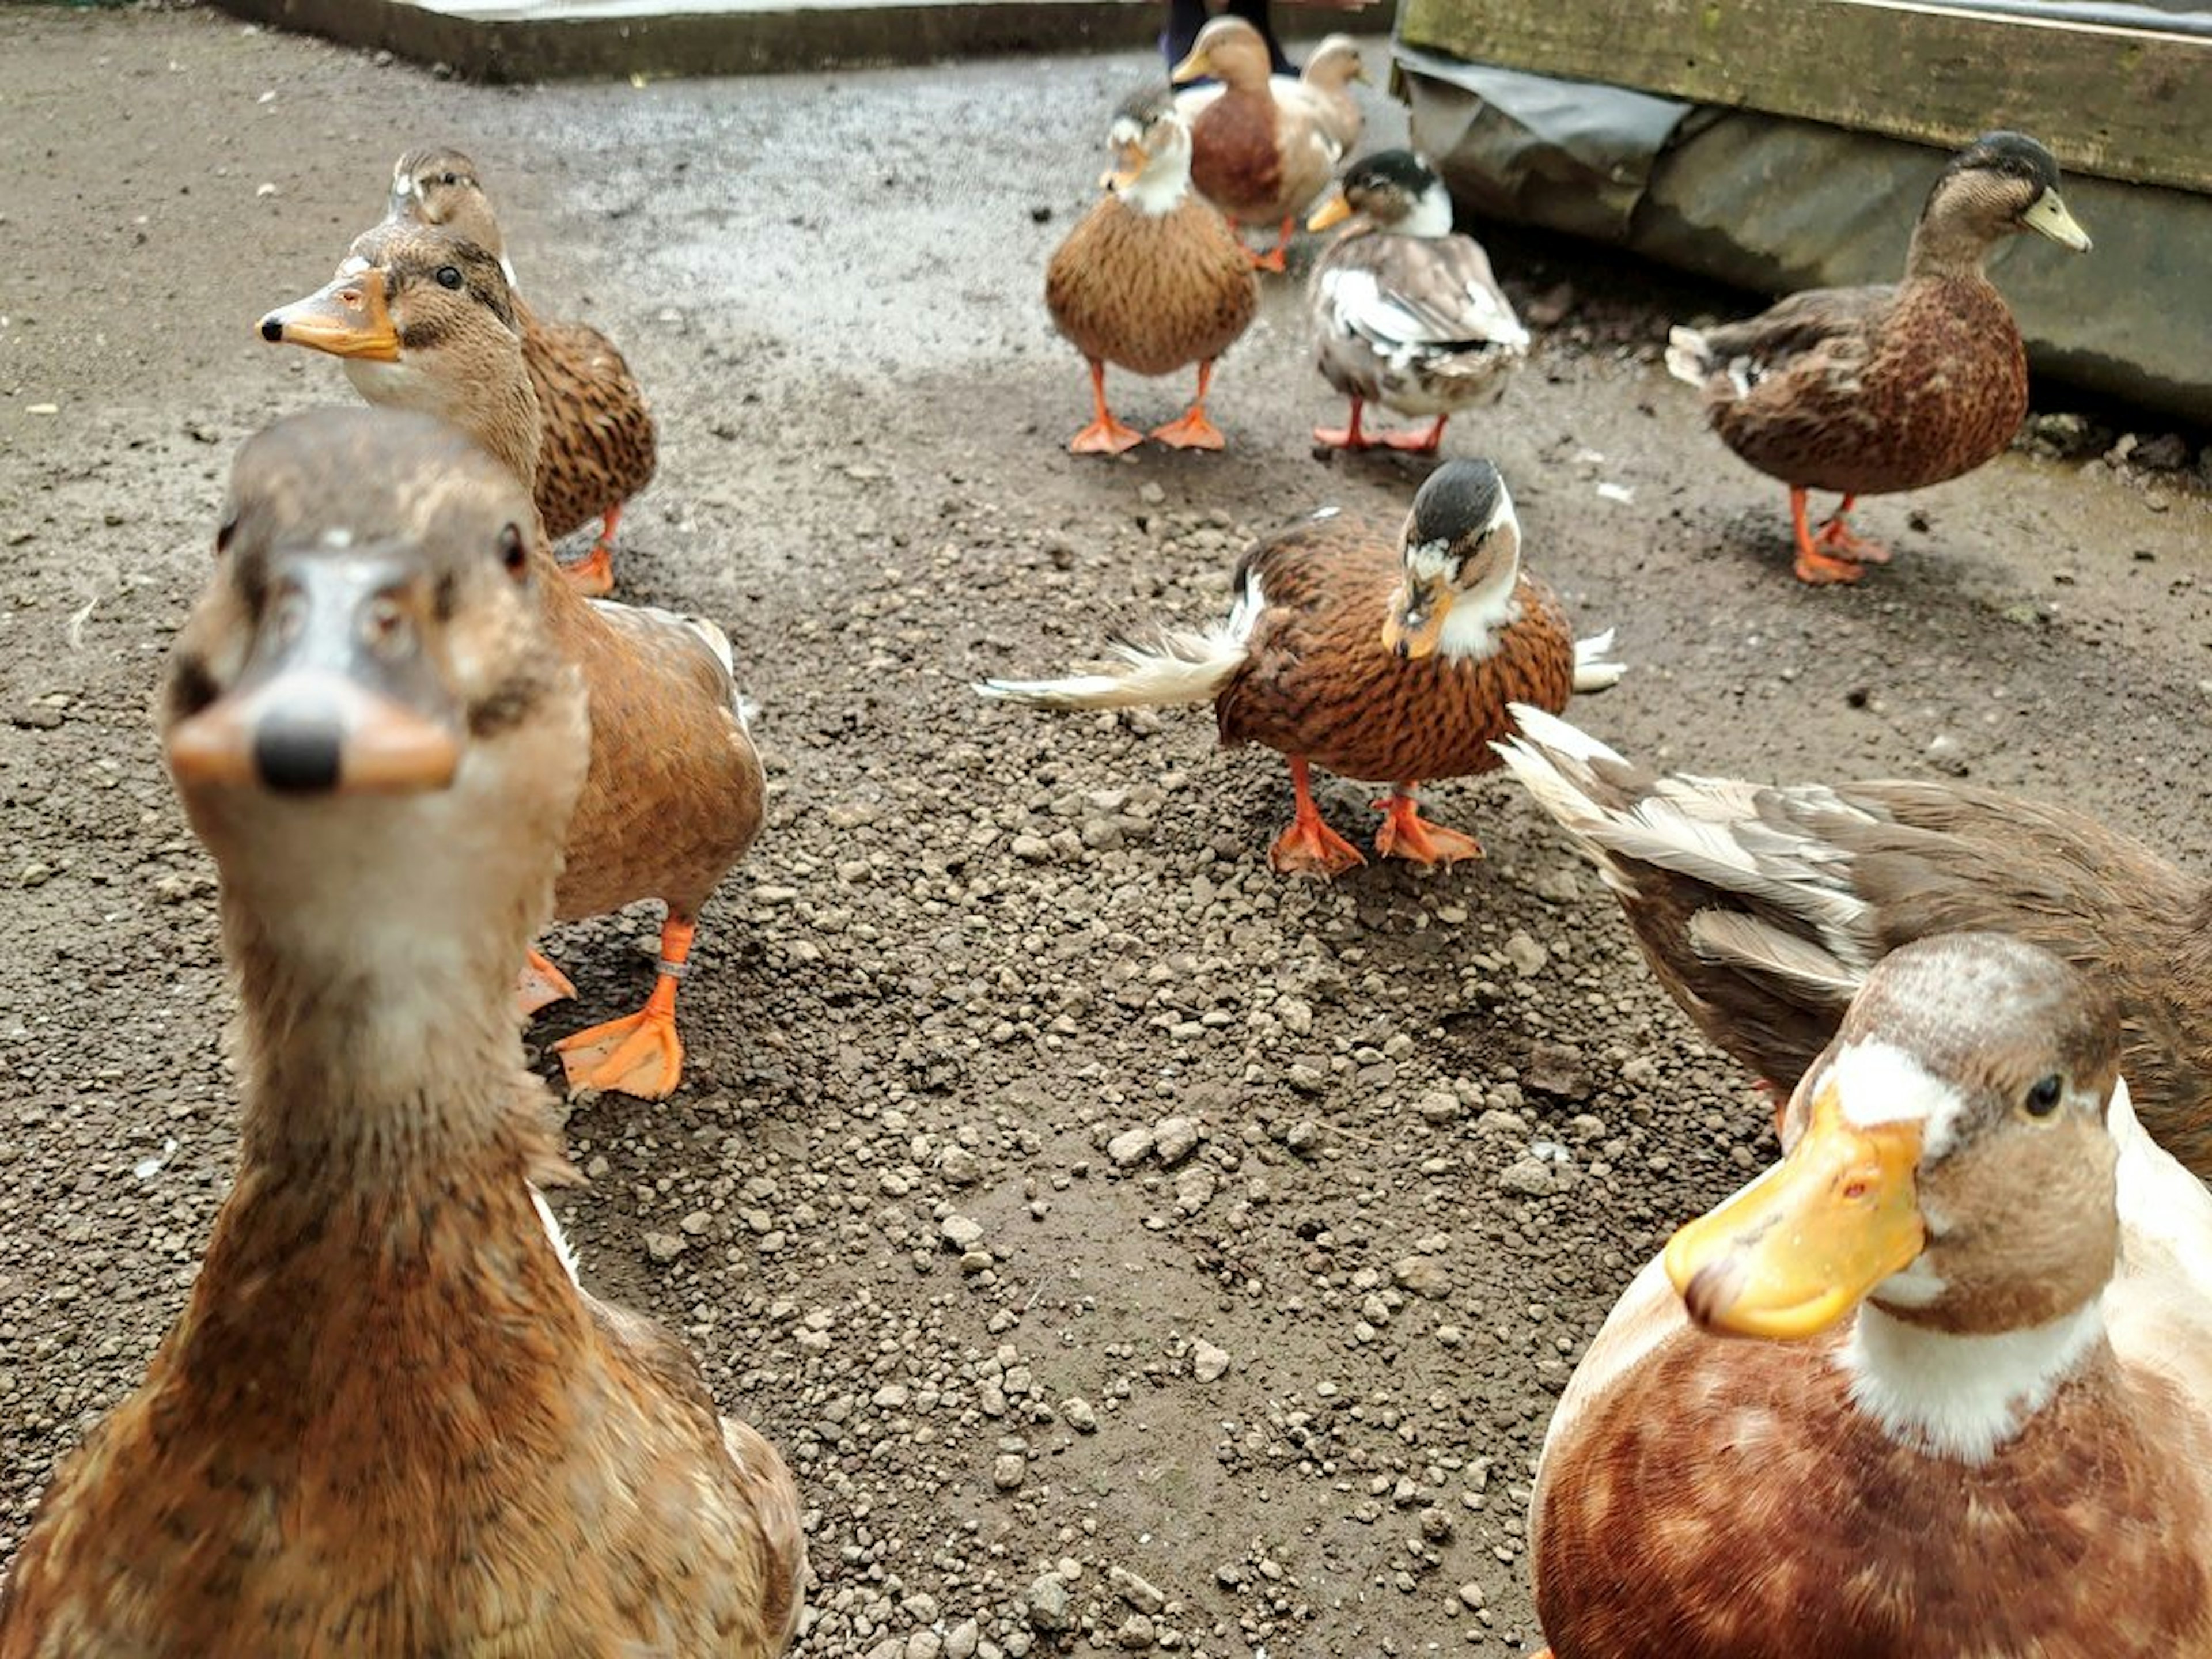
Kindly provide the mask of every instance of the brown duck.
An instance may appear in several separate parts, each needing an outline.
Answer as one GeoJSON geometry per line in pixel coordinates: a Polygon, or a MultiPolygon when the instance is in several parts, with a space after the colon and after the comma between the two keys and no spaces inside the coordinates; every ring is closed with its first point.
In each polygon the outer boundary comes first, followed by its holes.
{"type": "Polygon", "coordinates": [[[421,416],[331,409],[284,421],[240,449],[210,582],[174,647],[158,720],[186,815],[219,866],[223,944],[239,993],[240,1164],[184,1309],[135,1391],[58,1468],[0,1595],[0,1659],[560,1659],[585,1653],[771,1659],[796,1630],[805,1568],[798,1492],[784,1462],[754,1430],[720,1418],[690,1355],[662,1328],[586,1295],[533,1182],[565,1174],[539,1085],[526,1071],[507,991],[515,957],[547,914],[566,816],[585,780],[585,689],[549,637],[528,489],[452,429],[421,416]]]}
{"type": "Polygon", "coordinates": [[[1214,702],[1222,745],[1261,743],[1288,757],[1296,799],[1295,820],[1270,849],[1275,869],[1327,877],[1365,862],[1360,853],[1324,823],[1310,792],[1310,765],[1394,786],[1382,801],[1377,852],[1429,866],[1481,855],[1472,837],[1424,822],[1417,809],[1420,781],[1482,773],[1498,764],[1491,744],[1512,729],[1507,705],[1516,701],[1562,708],[1573,691],[1601,690],[1619,680],[1620,666],[1605,659],[1611,633],[1577,643],[1556,596],[1520,568],[1521,529],[1503,480],[1488,460],[1458,460],[1438,469],[1423,483],[1401,532],[1332,512],[1255,545],[1232,576],[1230,616],[1202,634],[1168,633],[1155,646],[1120,645],[1123,672],[1035,682],[991,680],[976,687],[987,696],[1068,709],[1214,702]]]}
{"type": "Polygon", "coordinates": [[[1190,137],[1164,90],[1139,94],[1118,110],[1109,132],[1117,165],[1101,182],[1108,194],[1075,226],[1048,262],[1044,297],[1056,326],[1087,360],[1094,393],[1094,420],[1069,442],[1079,453],[1118,453],[1141,442],[1145,434],[1115,418],[1105,398],[1106,363],[1157,376],[1197,364],[1196,394],[1187,413],[1150,434],[1175,447],[1220,449],[1225,441],[1204,410],[1213,362],[1247,329],[1258,307],[1257,284],[1242,246],[1218,211],[1190,193],[1190,137]]]}
{"type": "Polygon", "coordinates": [[[1881,960],[1792,1101],[1783,1162],[1675,1237],[1631,1285],[1589,1346],[1554,1413],[1540,1463],[1529,1528],[1535,1601],[1552,1659],[1959,1659],[1959,1656],[2206,1655],[2212,1645],[2212,1195],[2147,1139],[2130,1109],[2115,1007],[2087,978],[2017,939],[1966,933],[1911,942],[1881,960]]]}
{"type": "MultiPolygon", "coordinates": [[[[1357,40],[1345,33],[1330,33],[1314,45],[1297,75],[1271,75],[1270,88],[1279,100],[1310,109],[1340,155],[1350,154],[1357,145],[1364,128],[1364,112],[1350,88],[1353,81],[1370,84],[1357,40]]],[[[1181,88],[1175,94],[1176,106],[1188,123],[1193,121],[1224,92],[1220,82],[1210,82],[1181,88]]]]}
{"type": "Polygon", "coordinates": [[[1170,76],[1176,83],[1210,75],[1222,82],[1224,89],[1192,121],[1192,178],[1200,193],[1237,222],[1278,228],[1278,243],[1266,256],[1250,255],[1255,265],[1278,273],[1285,270],[1285,252],[1298,215],[1328,185],[1344,149],[1330,134],[1344,118],[1299,88],[1277,94],[1266,39],[1243,18],[1224,15],[1208,21],[1170,76]]]}
{"type": "Polygon", "coordinates": [[[1790,296],[1755,319],[1708,330],[1673,329],[1666,362],[1675,376],[1703,389],[1708,422],[1741,459],[1790,485],[1798,578],[1808,583],[1853,582],[1888,553],[1850,532],[1845,517],[1857,495],[1914,489],[1961,476],[1993,458],[2010,442],[2027,410],[2027,382],[2023,343],[2008,307],[1982,268],[1996,241],[2027,229],[2084,252],[2091,243],[2061,200],[2057,163],[2039,143],[2016,133],[1987,133],[1954,157],[1934,183],[1911,238],[1903,281],[1895,286],[1810,290],[1790,296]],[[1817,536],[1808,529],[1807,496],[1812,488],[1840,492],[1844,500],[1817,536]]]}
{"type": "MultiPolygon", "coordinates": [[[[590,555],[564,569],[587,593],[602,596],[612,589],[611,547],[623,505],[650,482],[657,459],[657,428],[643,393],[619,350],[601,331],[582,322],[544,319],[519,295],[497,221],[471,159],[456,149],[437,148],[410,150],[395,164],[386,222],[445,227],[500,258],[520,330],[524,357],[540,406],[543,425],[533,489],[547,533],[556,541],[597,518],[602,528],[590,555]]],[[[369,258],[376,231],[356,240],[354,257],[369,258]]]]}
{"type": "MultiPolygon", "coordinates": [[[[708,620],[586,598],[566,581],[547,580],[538,590],[547,635],[560,655],[581,669],[591,702],[590,773],[569,828],[566,862],[555,891],[555,918],[567,921],[607,913],[644,897],[666,902],[659,978],[643,1011],[572,1036],[557,1045],[571,1084],[662,1098],[681,1082],[683,1048],[673,1018],[676,997],[702,904],[757,833],[763,813],[763,770],[738,709],[726,638],[708,620]]],[[[371,403],[426,409],[465,430],[528,481],[540,447],[539,409],[501,266],[491,252],[449,232],[394,225],[376,238],[371,259],[353,261],[325,289],[262,319],[262,336],[337,355],[371,403]]],[[[574,993],[557,970],[535,953],[521,995],[526,1010],[574,993]]],[[[532,557],[557,571],[543,533],[532,539],[532,557]]]]}
{"type": "Polygon", "coordinates": [[[2202,1177],[2212,1178],[2212,887],[2134,842],[2065,809],[1961,786],[1911,781],[1770,787],[1729,779],[1651,775],[1565,721],[1523,710],[1517,738],[1500,746],[1507,764],[1604,874],[1656,975],[1711,1041],[1774,1083],[1803,1075],[1828,1042],[1856,990],[1886,953],[1914,939],[1956,931],[2001,931],[2042,945],[2089,973],[2117,999],[2135,1105],[2150,1134],[2202,1177]]]}

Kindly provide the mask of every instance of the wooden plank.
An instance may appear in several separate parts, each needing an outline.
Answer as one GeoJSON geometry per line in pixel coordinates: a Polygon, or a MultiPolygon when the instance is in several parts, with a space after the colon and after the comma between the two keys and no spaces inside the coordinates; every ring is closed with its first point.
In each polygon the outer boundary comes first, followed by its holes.
{"type": "Polygon", "coordinates": [[[2037,137],[2069,169],[2212,194],[2212,40],[2173,33],[1946,9],[1891,0],[1401,0],[1399,34],[1407,44],[1478,62],[1794,117],[1954,149],[1990,128],[2012,128],[2037,137]]]}

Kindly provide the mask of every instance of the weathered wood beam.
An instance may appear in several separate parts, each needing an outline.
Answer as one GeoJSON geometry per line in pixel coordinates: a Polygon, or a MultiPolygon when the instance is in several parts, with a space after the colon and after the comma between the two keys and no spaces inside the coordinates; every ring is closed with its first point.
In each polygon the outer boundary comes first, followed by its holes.
{"type": "Polygon", "coordinates": [[[1407,44],[1479,62],[1822,122],[1953,148],[1990,128],[2010,127],[2036,136],[2070,169],[2212,194],[2212,40],[2172,33],[1956,10],[1879,0],[1401,0],[1399,34],[1407,44]]]}

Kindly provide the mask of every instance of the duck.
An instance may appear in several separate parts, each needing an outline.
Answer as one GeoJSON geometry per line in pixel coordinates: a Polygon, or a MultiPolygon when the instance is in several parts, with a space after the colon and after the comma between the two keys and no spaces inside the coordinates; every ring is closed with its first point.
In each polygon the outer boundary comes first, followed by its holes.
{"type": "MultiPolygon", "coordinates": [[[[728,638],[710,619],[586,597],[562,579],[541,521],[533,521],[531,555],[551,578],[535,588],[553,648],[583,672],[592,708],[589,775],[569,828],[565,864],[555,889],[555,919],[572,921],[656,896],[667,906],[653,989],[639,1012],[577,1032],[556,1044],[569,1085],[663,1099],[681,1084],[684,1053],[674,1012],[702,904],[751,843],[763,823],[764,777],[737,688],[728,638]]],[[[539,404],[523,355],[519,322],[501,265],[491,252],[451,232],[406,226],[389,228],[368,259],[351,261],[324,289],[264,315],[258,327],[264,340],[322,350],[344,361],[357,389],[374,405],[424,410],[460,427],[528,485],[541,442],[539,404]]],[[[574,994],[567,977],[533,949],[518,993],[526,1013],[574,994]]]]}
{"type": "Polygon", "coordinates": [[[1768,1081],[1802,1076],[1832,1038],[1855,993],[1887,952],[1918,937],[1958,931],[2002,931],[2049,949],[2098,979],[2117,998],[2137,1109],[2151,1134],[2200,1176],[2212,1181],[2212,884],[2072,810],[1961,784],[1900,781],[1770,786],[1730,778],[1651,774],[1568,721],[1534,708],[1517,711],[1516,734],[1500,745],[1504,764],[1603,876],[1654,973],[1711,1042],[1768,1081]]]}
{"type": "Polygon", "coordinates": [[[1109,129],[1117,165],[1100,180],[1106,193],[1073,228],[1048,263],[1044,298],[1056,327],[1086,359],[1094,393],[1094,418],[1068,444],[1074,453],[1118,454],[1142,442],[1146,435],[1113,416],[1105,392],[1105,366],[1109,362],[1142,374],[1161,375],[1197,364],[1196,395],[1183,416],[1153,429],[1151,435],[1170,447],[1219,450],[1226,441],[1205,411],[1214,362],[1247,330],[1259,307],[1258,285],[1243,248],[1219,213],[1190,192],[1191,135],[1164,89],[1147,89],[1121,104],[1109,129]]]}
{"type": "Polygon", "coordinates": [[[1312,231],[1351,221],[1316,262],[1309,288],[1319,372],[1351,404],[1347,422],[1340,428],[1316,428],[1313,436],[1325,447],[1357,451],[1378,444],[1419,453],[1437,453],[1451,414],[1498,399],[1526,355],[1530,340],[1478,242],[1453,230],[1453,203],[1443,180],[1423,156],[1407,149],[1376,152],[1354,163],[1307,221],[1312,231]],[[1362,411],[1368,402],[1433,420],[1425,433],[1363,431],[1362,411]]]}
{"type": "Polygon", "coordinates": [[[1889,550],[1850,532],[1846,516],[1859,496],[1916,489],[1966,475],[2005,450],[2026,416],[2028,393],[2024,345],[2009,307],[1983,268],[1996,244],[2030,230],[2079,253],[2092,243],[2062,199],[2057,164],[2040,143],[2019,132],[1986,132],[1953,156],[1936,178],[1915,226],[1899,284],[1800,291],[1754,318],[1709,329],[1672,328],[1665,360],[1670,374],[1702,390],[1707,422],[1739,459],[1789,486],[1799,580],[1814,585],[1857,582],[1868,563],[1887,562],[1889,550]],[[1816,535],[1808,526],[1808,491],[1838,491],[1843,501],[1816,535]]]}
{"type": "MultiPolygon", "coordinates": [[[[1357,39],[1348,34],[1334,32],[1317,41],[1297,74],[1271,73],[1269,88],[1279,102],[1305,105],[1340,155],[1349,155],[1357,146],[1364,126],[1364,111],[1351,90],[1352,82],[1371,84],[1357,39]]],[[[1212,81],[1176,88],[1176,106],[1188,123],[1222,94],[1222,82],[1212,81]]]]}
{"type": "Polygon", "coordinates": [[[2212,1194],[2146,1136],[2132,1109],[2118,1006],[2092,977],[2014,936],[1965,933],[1914,939],[1882,958],[1790,1099],[1783,1160],[1671,1239],[1613,1307],[1564,1392],[1540,1455],[1529,1528],[1536,1607],[1551,1659],[1839,1659],[2212,1653],[2212,1194]]]}
{"type": "Polygon", "coordinates": [[[620,350],[602,331],[581,321],[543,318],[521,298],[496,217],[473,160],[450,146],[409,149],[394,164],[384,222],[356,240],[348,257],[368,261],[384,225],[445,227],[488,251],[502,264],[521,333],[524,356],[540,406],[543,425],[534,489],[548,535],[558,541],[597,519],[601,528],[588,555],[562,568],[586,594],[602,596],[613,592],[612,546],[624,505],[647,486],[657,466],[657,425],[644,392],[620,350]]]}
{"type": "Polygon", "coordinates": [[[0,1592],[0,1656],[144,1659],[543,1656],[652,1652],[678,1659],[769,1659],[787,1650],[799,1620],[807,1567],[799,1494],[788,1466],[757,1429],[720,1415],[695,1360],[671,1332],[586,1291],[541,1189],[568,1171],[507,1003],[513,960],[548,913],[568,811],[586,781],[586,688],[547,635],[531,494],[501,462],[428,416],[348,407],[289,416],[238,451],[210,574],[171,652],[157,715],[165,759],[189,822],[218,866],[222,945],[238,1001],[233,1038],[241,1108],[238,1166],[182,1310],[137,1387],[57,1467],[0,1592]]]}
{"type": "Polygon", "coordinates": [[[1170,76],[1178,85],[1207,75],[1222,82],[1220,94],[1204,106],[1192,120],[1192,177],[1199,191],[1236,222],[1278,228],[1277,245],[1265,254],[1248,253],[1255,267],[1279,274],[1286,269],[1286,252],[1297,215],[1327,187],[1344,152],[1328,130],[1337,118],[1320,109],[1310,96],[1278,96],[1265,38],[1251,22],[1231,15],[1209,20],[1170,76]]]}
{"type": "Polygon", "coordinates": [[[1490,744],[1510,731],[1510,702],[1563,708],[1571,693],[1608,688],[1625,671],[1609,658],[1611,632],[1577,642],[1558,597],[1522,569],[1521,527],[1506,483],[1492,461],[1469,459],[1441,465],[1422,483],[1400,529],[1330,509],[1253,546],[1235,567],[1229,616],[1201,632],[1164,631],[1153,644],[1119,643],[1120,671],[1039,681],[987,679],[974,689],[987,698],[1068,710],[1213,703],[1223,748],[1258,742],[1286,756],[1295,797],[1294,822],[1274,840],[1268,857],[1277,872],[1328,879],[1367,861],[1358,848],[1327,824],[1311,796],[1312,764],[1357,779],[1389,782],[1376,842],[1378,854],[1432,867],[1482,855],[1474,838],[1421,818],[1418,793],[1423,781],[1480,774],[1498,764],[1490,744]]]}

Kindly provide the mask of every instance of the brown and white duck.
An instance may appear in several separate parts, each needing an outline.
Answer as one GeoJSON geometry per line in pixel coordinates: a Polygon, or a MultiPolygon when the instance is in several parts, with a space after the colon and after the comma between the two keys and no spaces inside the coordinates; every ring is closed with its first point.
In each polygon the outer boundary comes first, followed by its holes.
{"type": "Polygon", "coordinates": [[[2060,198],[2057,165],[2037,141],[2014,132],[1990,132],[1956,154],[1936,179],[1915,227],[1899,284],[1802,291],[1746,321],[1706,329],[1674,328],[1666,357],[1671,373],[1703,391],[1708,422],[1739,458],[1790,486],[1798,578],[1808,583],[1853,582],[1888,552],[1850,532],[1845,517],[1857,496],[1921,489],[1972,471],[2006,448],[2027,411],[2027,367],[2021,338],[2009,308],[1983,269],[1990,250],[2003,238],[2030,229],[2079,252],[2092,245],[2060,198]],[[1808,527],[1807,495],[1813,488],[1842,493],[1843,502],[1816,536],[1808,527]]]}
{"type": "Polygon", "coordinates": [[[135,1390],[57,1468],[0,1592],[0,1659],[547,1659],[587,1653],[770,1659],[797,1626],[806,1565],[798,1492],[782,1459],[753,1429],[720,1416],[691,1357],[668,1331],[586,1293],[533,1182],[566,1176],[541,1085],[526,1073],[508,998],[514,960],[548,913],[568,813],[586,779],[586,691],[549,636],[529,490],[453,429],[421,416],[331,409],[284,421],[240,448],[210,583],[174,645],[158,717],[169,767],[191,822],[220,869],[222,940],[240,1000],[234,1042],[242,1097],[239,1165],[182,1312],[135,1390]]]}
{"type": "MultiPolygon", "coordinates": [[[[1354,150],[1364,130],[1364,112],[1350,88],[1354,82],[1371,84],[1357,40],[1341,33],[1328,34],[1315,44],[1297,75],[1272,74],[1269,87],[1279,101],[1304,105],[1341,156],[1354,150]]],[[[1193,121],[1223,93],[1222,82],[1213,81],[1177,88],[1175,105],[1188,122],[1193,121]]]]}
{"type": "MultiPolygon", "coordinates": [[[[533,491],[549,536],[558,540],[597,518],[602,528],[591,552],[583,561],[563,568],[587,594],[604,595],[612,589],[611,547],[623,508],[652,478],[657,461],[657,427],[643,392],[622,354],[602,331],[581,321],[547,319],[520,297],[498,222],[472,161],[457,149],[440,147],[409,150],[394,165],[386,223],[442,227],[486,249],[501,262],[520,331],[524,359],[539,403],[543,424],[533,491]]],[[[369,258],[377,230],[357,240],[349,257],[369,258]]]]}
{"type": "Polygon", "coordinates": [[[1329,130],[1341,122],[1307,95],[1277,95],[1266,40],[1254,25],[1241,17],[1213,17],[1200,32],[1190,52],[1170,72],[1176,83],[1210,75],[1222,82],[1222,93],[1200,110],[1192,122],[1192,178],[1200,193],[1237,223],[1278,227],[1278,245],[1264,256],[1249,256],[1258,267],[1280,273],[1297,217],[1327,186],[1344,151],[1329,130]]]}
{"type": "Polygon", "coordinates": [[[2034,942],[2090,973],[2118,1000],[2136,1106],[2150,1133],[2200,1176],[2212,1180],[2212,886],[2130,839],[2066,809],[1960,785],[1904,781],[1770,787],[1728,778],[1652,775],[1565,721],[1528,709],[1502,752],[1508,766],[1605,877],[1656,974],[1710,1039],[1767,1080],[1802,1076],[1829,1042],[1855,992],[1887,952],[1917,938],[1958,931],[2000,931],[2034,942]]]}
{"type": "Polygon", "coordinates": [[[2121,1012],[2090,977],[2015,938],[1967,933],[1913,941],[1882,959],[1790,1101],[1783,1161],[1674,1239],[1628,1288],[1576,1370],[1547,1434],[1529,1527],[1537,1606],[1552,1659],[1954,1659],[1957,1656],[2212,1654],[2212,1196],[2142,1133],[2122,1079],[2121,1012]]]}
{"type": "Polygon", "coordinates": [[[1511,730],[1510,702],[1562,708],[1571,693],[1609,687],[1623,671],[1606,659],[1611,632],[1577,643],[1558,599],[1522,568],[1520,526],[1504,481],[1487,460],[1458,460],[1439,468],[1422,485],[1400,531],[1331,511],[1253,546],[1236,567],[1230,616],[1202,633],[1165,632],[1154,645],[1118,644],[1121,671],[1045,681],[988,680],[975,689],[988,697],[1068,709],[1213,702],[1223,747],[1259,742],[1288,757],[1296,799],[1295,821],[1272,846],[1270,861],[1279,871],[1330,877],[1366,860],[1324,822],[1310,791],[1310,766],[1389,784],[1376,850],[1427,866],[1480,856],[1472,837],[1423,821],[1417,808],[1420,782],[1486,772],[1498,764],[1491,744],[1511,730]]]}
{"type": "MultiPolygon", "coordinates": [[[[566,862],[555,892],[555,918],[575,921],[653,896],[667,904],[656,985],[641,1012],[572,1035],[557,1045],[571,1084],[660,1099],[679,1085],[684,1054],[673,1010],[702,905],[757,835],[763,817],[763,769],[742,718],[726,636],[708,619],[586,598],[564,580],[548,580],[536,589],[553,648],[581,670],[591,701],[590,773],[569,828],[566,862]]],[[[339,356],[370,402],[433,412],[467,432],[527,482],[540,447],[539,410],[505,276],[493,253],[449,232],[395,225],[321,291],[263,318],[262,336],[339,356]]],[[[527,1010],[574,993],[567,980],[535,952],[522,997],[527,1010]]],[[[543,533],[532,537],[532,555],[550,574],[558,570],[543,533]]]]}
{"type": "Polygon", "coordinates": [[[1109,132],[1117,165],[1100,182],[1107,193],[1072,230],[1048,262],[1044,298],[1057,328],[1086,358],[1094,392],[1094,419],[1068,445],[1077,453],[1118,453],[1142,441],[1145,434],[1115,418],[1106,400],[1105,367],[1108,362],[1150,376],[1197,364],[1197,390],[1188,411],[1149,434],[1174,447],[1220,449],[1225,442],[1204,409],[1214,362],[1248,327],[1258,308],[1258,286],[1243,248],[1218,212],[1190,192],[1190,135],[1164,89],[1133,96],[1117,111],[1109,132]]]}
{"type": "Polygon", "coordinates": [[[1443,180],[1415,151],[1392,149],[1364,158],[1351,167],[1308,222],[1315,231],[1351,220],[1316,264],[1309,291],[1318,368],[1331,386],[1351,401],[1346,426],[1315,429],[1316,441],[1357,451],[1376,443],[1419,453],[1436,453],[1451,414],[1495,401],[1525,356],[1529,340],[1479,243],[1453,229],[1453,204],[1443,180]],[[1434,420],[1425,433],[1364,432],[1361,413],[1368,402],[1434,420]]]}

